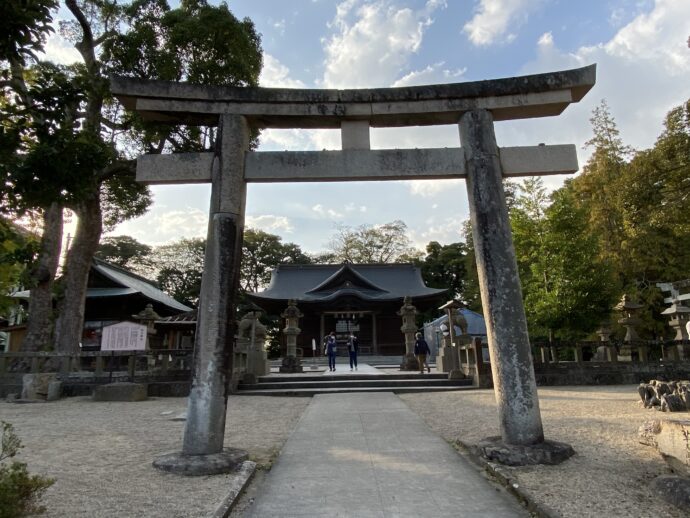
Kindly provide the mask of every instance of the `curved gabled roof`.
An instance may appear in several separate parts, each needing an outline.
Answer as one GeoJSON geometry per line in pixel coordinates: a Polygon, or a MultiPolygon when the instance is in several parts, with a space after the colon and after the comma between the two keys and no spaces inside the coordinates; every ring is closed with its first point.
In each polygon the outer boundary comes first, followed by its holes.
{"type": "Polygon", "coordinates": [[[295,299],[299,303],[335,302],[339,299],[349,297],[368,302],[392,302],[402,300],[406,295],[416,299],[434,298],[442,296],[448,290],[431,288],[425,285],[419,268],[409,264],[383,264],[305,265],[283,264],[273,270],[269,286],[262,292],[248,294],[249,298],[260,306],[274,306],[275,302],[285,303],[290,299],[295,299]]]}
{"type": "Polygon", "coordinates": [[[180,303],[159,289],[150,281],[133,273],[118,267],[100,259],[94,258],[93,262],[92,269],[108,279],[118,286],[117,288],[112,287],[97,288],[93,287],[88,289],[87,297],[127,295],[136,293],[140,293],[147,298],[166,306],[172,311],[185,312],[191,311],[192,309],[180,303]]]}

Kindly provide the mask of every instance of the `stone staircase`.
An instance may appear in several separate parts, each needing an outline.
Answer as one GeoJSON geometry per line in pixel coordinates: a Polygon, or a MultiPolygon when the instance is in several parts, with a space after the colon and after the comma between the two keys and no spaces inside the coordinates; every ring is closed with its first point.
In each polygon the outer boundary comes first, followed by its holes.
{"type": "Polygon", "coordinates": [[[447,374],[440,373],[424,374],[406,372],[374,374],[365,373],[333,374],[319,374],[306,372],[302,374],[289,374],[285,375],[275,374],[259,377],[256,384],[240,384],[236,395],[293,396],[312,396],[316,394],[331,393],[362,392],[392,392],[397,393],[466,390],[473,388],[471,379],[448,380],[447,374]]]}

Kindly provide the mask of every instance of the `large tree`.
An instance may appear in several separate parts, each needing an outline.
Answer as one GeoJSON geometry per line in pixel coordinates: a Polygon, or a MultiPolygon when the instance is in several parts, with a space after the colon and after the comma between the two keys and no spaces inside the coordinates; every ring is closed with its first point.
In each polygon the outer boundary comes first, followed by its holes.
{"type": "MultiPolygon", "coordinates": [[[[65,0],[64,4],[73,18],[60,24],[61,33],[73,42],[83,61],[70,67],[54,67],[43,83],[50,105],[65,106],[64,98],[70,100],[57,131],[35,136],[34,143],[43,152],[43,161],[34,161],[32,172],[37,185],[47,185],[61,173],[77,183],[74,187],[68,182],[52,202],[55,206],[55,219],[61,217],[61,207],[70,207],[80,220],[66,261],[53,346],[59,351],[74,351],[82,333],[85,295],[89,269],[103,230],[143,212],[149,203],[148,190],[134,182],[134,165],[120,144],[127,146],[129,153],[189,150],[213,147],[213,131],[208,129],[147,126],[130,114],[126,114],[111,100],[108,88],[108,74],[115,73],[152,79],[185,80],[198,83],[230,85],[257,85],[262,62],[259,37],[250,20],[237,21],[225,4],[210,7],[205,0],[183,0],[178,9],[171,9],[165,0],[139,0],[123,5],[114,0],[65,0]]],[[[17,61],[3,77],[22,77],[24,83],[7,81],[4,85],[15,98],[32,85],[27,79],[36,75],[34,68],[17,61]]],[[[23,108],[42,107],[37,97],[19,97],[23,108]]],[[[59,221],[43,234],[58,237],[59,221]]],[[[37,320],[44,317],[33,310],[29,318],[37,320]]],[[[24,340],[29,348],[36,340],[24,340]]],[[[40,257],[43,262],[47,254],[42,252],[40,257]]]]}
{"type": "MultiPolygon", "coordinates": [[[[42,220],[42,232],[38,260],[32,262],[25,280],[26,287],[32,290],[29,311],[34,317],[29,322],[24,342],[27,349],[34,350],[50,345],[53,286],[60,254],[64,203],[78,191],[79,181],[65,174],[63,158],[72,157],[82,142],[74,138],[72,129],[81,98],[70,84],[71,70],[38,62],[37,55],[43,48],[46,36],[52,31],[52,15],[58,1],[46,0],[8,0],[0,4],[0,175],[0,210],[9,218],[28,217],[42,220]]],[[[80,165],[76,164],[75,176],[81,172],[80,165]]]]}
{"type": "Polygon", "coordinates": [[[130,236],[122,235],[124,236],[111,236],[103,238],[98,247],[96,254],[97,257],[115,265],[134,271],[139,272],[146,268],[148,264],[148,257],[151,253],[152,247],[142,243],[130,236]]]}
{"type": "Polygon", "coordinates": [[[388,263],[413,261],[420,258],[423,253],[413,247],[407,234],[407,225],[398,219],[392,222],[379,225],[363,225],[356,227],[340,226],[328,245],[328,254],[323,257],[330,258],[330,262],[373,263],[388,263]]]}
{"type": "Polygon", "coordinates": [[[421,268],[422,276],[427,286],[435,288],[445,288],[450,289],[449,297],[461,300],[466,303],[465,290],[468,275],[467,266],[467,246],[461,242],[442,245],[434,240],[426,246],[426,255],[423,260],[418,263],[421,268]]]}
{"type": "Polygon", "coordinates": [[[580,338],[595,329],[605,317],[616,293],[614,281],[609,267],[599,256],[597,237],[589,232],[587,215],[583,209],[577,207],[569,190],[562,189],[553,193],[549,204],[541,181],[532,179],[523,184],[524,192],[511,212],[511,219],[528,323],[532,337],[580,338]]]}
{"type": "Polygon", "coordinates": [[[255,292],[265,287],[270,280],[271,272],[279,263],[309,264],[312,260],[302,252],[299,246],[293,243],[283,243],[281,237],[256,229],[247,228],[244,233],[241,268],[240,287],[243,292],[255,292]]]}

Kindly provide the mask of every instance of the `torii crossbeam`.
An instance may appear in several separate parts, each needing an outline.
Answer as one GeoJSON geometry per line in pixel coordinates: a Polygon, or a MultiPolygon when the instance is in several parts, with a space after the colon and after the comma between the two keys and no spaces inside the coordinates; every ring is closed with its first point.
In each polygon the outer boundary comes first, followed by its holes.
{"type": "Polygon", "coordinates": [[[234,295],[238,287],[247,182],[343,181],[466,178],[470,212],[501,432],[501,447],[529,450],[549,450],[549,460],[570,448],[544,439],[520,284],[502,183],[504,177],[573,173],[578,169],[575,145],[559,145],[497,148],[493,123],[497,121],[558,115],[572,102],[578,102],[595,85],[596,66],[536,75],[465,83],[395,88],[336,90],[219,87],[113,77],[111,91],[128,109],[137,111],[145,120],[174,124],[219,126],[215,152],[140,156],[137,163],[137,179],[150,184],[211,182],[212,186],[209,228],[196,337],[194,374],[182,451],[171,463],[158,466],[188,473],[191,465],[207,465],[199,473],[217,472],[214,462],[223,454],[224,427],[234,327],[234,295]],[[341,128],[342,151],[249,152],[249,128],[341,128]],[[459,124],[461,148],[370,150],[369,128],[420,125],[459,124]]]}

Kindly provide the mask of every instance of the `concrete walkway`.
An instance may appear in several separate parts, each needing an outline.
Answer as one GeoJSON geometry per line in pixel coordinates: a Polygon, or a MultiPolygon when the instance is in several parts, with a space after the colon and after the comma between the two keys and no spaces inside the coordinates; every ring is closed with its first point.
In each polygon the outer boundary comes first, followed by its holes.
{"type": "Polygon", "coordinates": [[[357,374],[360,375],[381,375],[386,373],[366,363],[358,362],[357,370],[351,371],[349,365],[349,359],[345,359],[345,361],[341,363],[336,360],[336,371],[330,372],[327,367],[323,374],[332,376],[357,374]]]}
{"type": "Polygon", "coordinates": [[[314,397],[265,480],[254,503],[246,514],[251,517],[434,517],[525,517],[529,515],[511,496],[493,486],[443,440],[438,436],[394,394],[389,393],[318,395],[314,397]]]}

